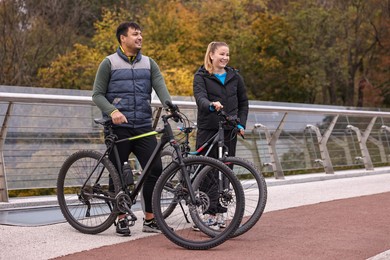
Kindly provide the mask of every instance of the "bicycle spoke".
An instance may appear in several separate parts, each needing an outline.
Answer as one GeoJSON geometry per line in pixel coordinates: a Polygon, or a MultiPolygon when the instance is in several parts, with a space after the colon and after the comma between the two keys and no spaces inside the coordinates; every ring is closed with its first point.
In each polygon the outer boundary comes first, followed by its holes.
{"type": "Polygon", "coordinates": [[[116,193],[112,179],[109,170],[113,170],[111,165],[106,159],[98,163],[100,154],[92,151],[80,151],[68,158],[61,169],[58,182],[58,190],[57,194],[59,202],[63,215],[71,225],[80,231],[86,233],[99,233],[111,226],[116,217],[112,211],[117,207],[109,199],[114,198],[116,193]]]}
{"type": "MultiPolygon", "coordinates": [[[[211,248],[220,244],[230,237],[238,227],[242,218],[244,203],[242,188],[237,179],[233,174],[230,169],[215,159],[203,157],[184,158],[186,169],[196,169],[199,164],[205,165],[197,176],[198,182],[195,181],[190,187],[187,187],[181,168],[176,164],[172,165],[165,170],[156,185],[153,197],[153,209],[158,223],[164,234],[173,242],[183,247],[193,249],[206,249],[211,248]],[[216,172],[221,171],[224,177],[232,184],[229,192],[219,194],[217,189],[217,196],[216,200],[223,202],[228,206],[229,218],[227,227],[216,234],[212,233],[204,232],[205,227],[203,221],[204,212],[208,209],[212,194],[210,191],[215,187],[210,186],[204,190],[199,189],[199,183],[208,179],[216,172]],[[189,194],[189,189],[193,189],[196,197],[196,202],[192,201],[189,194]],[[192,229],[194,225],[200,226],[203,232],[197,232],[192,229]],[[172,207],[170,215],[164,215],[168,207],[172,207]],[[167,186],[171,187],[169,197],[167,194],[167,186]],[[175,185],[171,185],[172,179],[176,180],[175,185]],[[168,196],[168,200],[164,200],[165,196],[168,196]],[[171,204],[174,203],[174,208],[171,204]]],[[[189,171],[184,174],[190,174],[189,171]]]]}

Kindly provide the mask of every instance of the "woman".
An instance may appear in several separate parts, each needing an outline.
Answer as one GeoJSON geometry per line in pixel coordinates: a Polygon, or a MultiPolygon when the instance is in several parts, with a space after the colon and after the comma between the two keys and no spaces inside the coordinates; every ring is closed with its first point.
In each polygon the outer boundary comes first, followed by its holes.
{"type": "MultiPolygon", "coordinates": [[[[244,135],[245,127],[249,110],[246,89],[243,79],[236,69],[227,66],[229,59],[229,48],[227,44],[223,42],[212,42],[208,45],[203,64],[194,75],[193,90],[198,109],[196,147],[197,149],[218,131],[218,123],[220,119],[216,112],[222,109],[230,116],[239,117],[240,123],[238,126],[241,135],[244,135]]],[[[227,210],[217,202],[211,204],[205,215],[207,224],[216,229],[225,227],[222,215],[227,210]]],[[[224,143],[227,147],[229,152],[229,156],[235,156],[237,137],[232,127],[225,127],[225,139],[224,143]]],[[[216,146],[208,156],[218,158],[218,151],[216,146]]]]}

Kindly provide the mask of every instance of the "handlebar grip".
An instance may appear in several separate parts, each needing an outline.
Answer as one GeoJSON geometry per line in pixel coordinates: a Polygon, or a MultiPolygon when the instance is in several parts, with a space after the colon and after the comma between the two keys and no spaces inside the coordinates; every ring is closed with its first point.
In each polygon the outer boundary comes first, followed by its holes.
{"type": "Polygon", "coordinates": [[[174,105],[171,101],[167,100],[165,103],[172,112],[178,112],[180,111],[177,105],[174,105]]]}
{"type": "Polygon", "coordinates": [[[166,100],[165,104],[169,107],[172,107],[173,105],[171,101],[170,100],[166,100]]]}
{"type": "Polygon", "coordinates": [[[182,120],[178,112],[180,111],[177,105],[174,105],[171,101],[167,100],[166,102],[165,100],[165,104],[168,106],[168,110],[169,110],[171,114],[170,118],[171,118],[176,122],[182,121],[182,120]]]}

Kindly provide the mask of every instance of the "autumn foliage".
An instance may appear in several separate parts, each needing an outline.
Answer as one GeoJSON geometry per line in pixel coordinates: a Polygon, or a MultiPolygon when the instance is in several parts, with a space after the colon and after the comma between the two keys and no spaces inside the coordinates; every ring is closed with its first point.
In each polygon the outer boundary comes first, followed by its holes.
{"type": "Polygon", "coordinates": [[[0,56],[2,63],[0,70],[0,84],[91,90],[98,65],[105,56],[114,52],[118,44],[115,37],[115,30],[120,21],[135,20],[142,26],[144,41],[142,52],[157,61],[172,95],[192,95],[192,81],[194,72],[202,63],[207,44],[211,41],[225,41],[230,45],[231,66],[239,69],[245,80],[250,98],[260,100],[352,106],[390,107],[390,17],[387,0],[306,1],[302,0],[289,1],[245,0],[223,0],[217,1],[185,0],[89,1],[74,0],[54,1],[32,0],[18,1],[2,0],[0,4],[0,31],[0,56]]]}

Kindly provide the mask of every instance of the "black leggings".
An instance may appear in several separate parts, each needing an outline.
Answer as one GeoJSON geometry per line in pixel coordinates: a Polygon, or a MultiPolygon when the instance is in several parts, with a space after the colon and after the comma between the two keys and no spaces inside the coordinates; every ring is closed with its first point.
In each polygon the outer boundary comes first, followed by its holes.
{"type": "MultiPolygon", "coordinates": [[[[121,165],[128,160],[130,154],[134,153],[142,168],[144,169],[155,148],[157,144],[157,140],[155,136],[150,136],[131,141],[118,143],[117,146],[121,163],[121,165]]],[[[157,180],[161,174],[162,168],[161,156],[157,156],[155,162],[152,166],[150,175],[145,181],[143,188],[143,196],[145,204],[145,212],[152,213],[152,194],[157,180]]],[[[131,128],[119,127],[114,129],[114,133],[118,136],[119,139],[127,138],[148,132],[153,131],[152,127],[148,128],[131,128]]],[[[111,152],[110,159],[117,168],[115,160],[114,154],[111,152]]]]}

